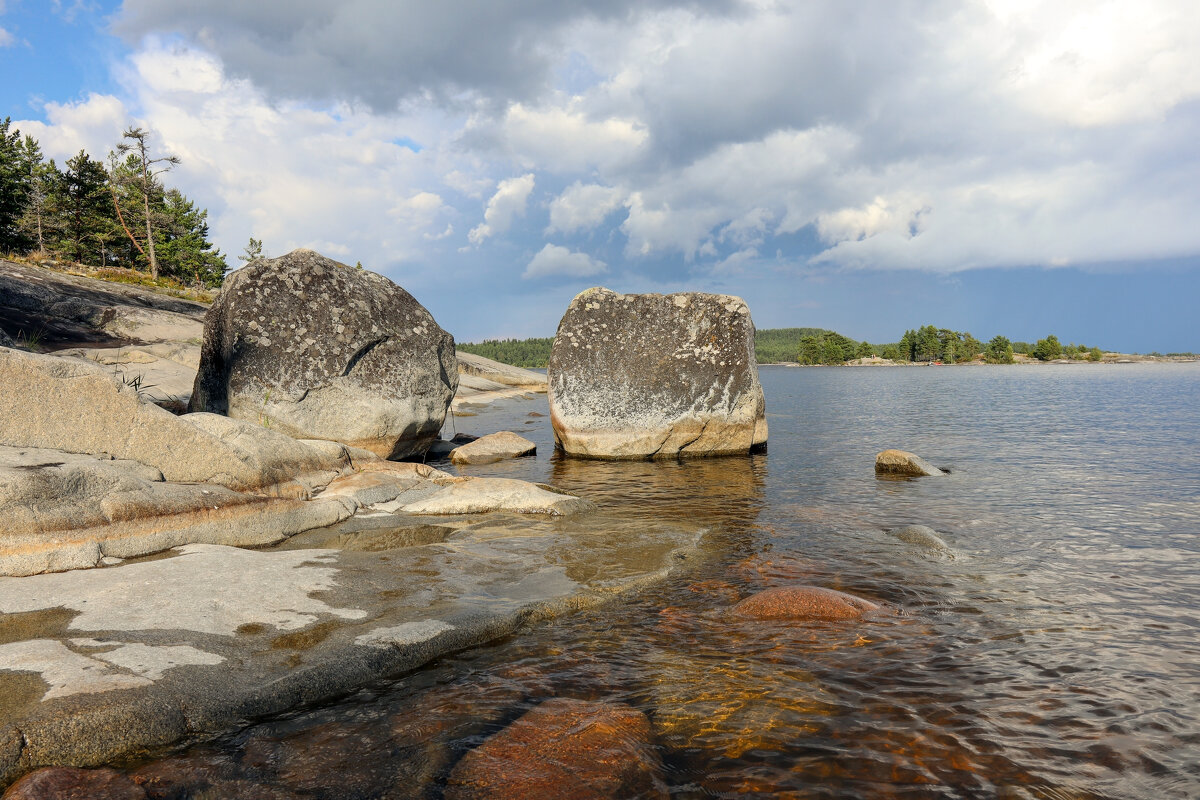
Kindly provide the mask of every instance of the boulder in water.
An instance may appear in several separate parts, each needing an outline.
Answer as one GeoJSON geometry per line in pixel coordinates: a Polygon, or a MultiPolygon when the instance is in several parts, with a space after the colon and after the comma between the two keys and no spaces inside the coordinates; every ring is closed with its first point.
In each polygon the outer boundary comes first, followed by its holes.
{"type": "Polygon", "coordinates": [[[508,430],[487,435],[460,446],[451,451],[450,456],[451,463],[469,465],[487,464],[506,459],[535,454],[536,444],[508,430]]]}
{"type": "Polygon", "coordinates": [[[944,540],[931,528],[921,525],[910,525],[888,531],[890,535],[904,542],[926,549],[950,552],[950,548],[944,540]]]}
{"type": "Polygon", "coordinates": [[[797,585],[772,588],[750,596],[734,606],[733,613],[738,616],[759,620],[789,619],[806,620],[840,620],[857,619],[867,612],[878,610],[880,605],[840,591],[815,586],[797,585]]]}
{"type": "Polygon", "coordinates": [[[208,411],[257,422],[297,438],[334,440],[365,449],[385,458],[402,458],[423,453],[438,434],[459,381],[453,339],[409,293],[381,275],[349,267],[308,250],[298,250],[279,258],[256,260],[231,275],[206,317],[200,363],[190,406],[191,411],[208,411]]]}
{"type": "Polygon", "coordinates": [[[560,322],[549,361],[549,400],[556,443],[569,454],[600,459],[668,458],[746,453],[767,441],[764,395],[758,378],[754,348],[754,325],[744,300],[732,296],[698,293],[621,295],[604,288],[591,288],[576,296],[560,322]]]}
{"type": "Polygon", "coordinates": [[[875,470],[877,474],[901,476],[934,476],[945,475],[944,471],[935,467],[920,457],[910,452],[894,449],[888,449],[877,454],[875,464],[875,470]]]}
{"type": "Polygon", "coordinates": [[[660,776],[661,762],[651,743],[651,724],[642,712],[623,704],[556,698],[545,701],[462,757],[449,777],[445,793],[447,800],[526,798],[577,800],[601,800],[630,797],[667,798],[667,790],[660,776]]]}

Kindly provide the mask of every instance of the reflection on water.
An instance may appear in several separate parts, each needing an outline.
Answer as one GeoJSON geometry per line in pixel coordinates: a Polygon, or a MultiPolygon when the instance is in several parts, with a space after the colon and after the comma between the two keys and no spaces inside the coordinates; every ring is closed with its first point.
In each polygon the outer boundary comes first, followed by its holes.
{"type": "Polygon", "coordinates": [[[538,442],[539,456],[464,470],[548,482],[598,501],[602,518],[633,526],[673,522],[710,528],[711,559],[704,568],[611,608],[576,614],[502,642],[462,653],[332,706],[248,729],[194,756],[214,775],[319,797],[440,797],[445,778],[460,756],[547,697],[624,701],[648,714],[673,797],[840,797],[1183,798],[1200,796],[1200,431],[1200,367],[1172,366],[870,370],[763,370],[772,435],[769,455],[673,463],[572,461],[553,454],[548,421],[515,404],[497,414],[454,420],[459,431],[516,430],[538,442]],[[797,583],[827,586],[883,603],[896,613],[856,622],[747,622],[726,613],[739,600],[761,589],[797,583]],[[874,453],[902,446],[954,471],[944,478],[879,482],[871,471],[874,453]],[[950,554],[887,533],[910,523],[928,525],[948,544],[950,554]],[[321,766],[294,776],[301,762],[321,766]]]}

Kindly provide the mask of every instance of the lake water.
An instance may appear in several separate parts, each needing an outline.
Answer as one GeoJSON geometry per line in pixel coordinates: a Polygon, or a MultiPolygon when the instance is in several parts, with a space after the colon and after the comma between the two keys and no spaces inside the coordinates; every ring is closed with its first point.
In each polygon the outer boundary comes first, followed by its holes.
{"type": "Polygon", "coordinates": [[[215,765],[267,790],[323,797],[437,797],[454,760],[536,703],[551,697],[617,700],[649,715],[672,797],[832,797],[1194,798],[1200,796],[1200,364],[923,368],[762,368],[771,435],[767,454],[666,464],[569,461],[554,454],[543,397],[449,423],[461,433],[514,429],[539,443],[538,457],[469,469],[472,473],[542,480],[582,494],[631,519],[676,519],[709,527],[704,566],[628,601],[566,617],[489,646],[461,653],[327,707],[268,722],[191,751],[192,762],[215,765]],[[897,613],[862,623],[739,623],[724,612],[737,600],[768,587],[793,583],[829,586],[885,604],[897,613]],[[941,478],[884,481],[873,474],[874,453],[890,447],[912,450],[952,472],[941,478]],[[286,776],[279,754],[262,758],[263,742],[288,742],[317,777],[286,776]],[[930,549],[900,541],[887,532],[910,523],[933,527],[950,549],[930,549]]]}

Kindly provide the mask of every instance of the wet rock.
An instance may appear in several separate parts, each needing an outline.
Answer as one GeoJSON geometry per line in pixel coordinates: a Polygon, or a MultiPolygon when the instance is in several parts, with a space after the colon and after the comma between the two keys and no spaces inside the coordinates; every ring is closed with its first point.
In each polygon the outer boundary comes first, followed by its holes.
{"type": "Polygon", "coordinates": [[[945,474],[944,472],[913,453],[894,449],[888,449],[877,454],[875,462],[875,470],[877,474],[904,476],[936,476],[945,474]]]}
{"type": "Polygon", "coordinates": [[[931,528],[921,525],[910,525],[888,531],[889,535],[907,543],[930,550],[951,551],[949,545],[931,528]]]}
{"type": "Polygon", "coordinates": [[[449,515],[486,513],[498,511],[557,515],[567,515],[595,510],[595,505],[587,500],[550,486],[511,479],[466,477],[451,479],[437,492],[416,501],[400,505],[396,510],[415,515],[449,515]]]}
{"type": "Polygon", "coordinates": [[[660,776],[661,765],[650,741],[650,724],[644,714],[626,705],[555,698],[542,703],[465,755],[449,776],[445,794],[446,800],[526,798],[585,800],[636,797],[667,798],[667,792],[660,776]]]}
{"type": "Polygon", "coordinates": [[[126,775],[111,769],[84,769],[64,767],[47,767],[31,773],[15,783],[3,796],[3,800],[145,800],[147,793],[126,775]]]}
{"type": "Polygon", "coordinates": [[[469,443],[459,446],[450,453],[450,459],[454,464],[474,465],[494,463],[501,460],[530,455],[536,453],[536,444],[508,430],[487,435],[469,443]]]}
{"type": "Polygon", "coordinates": [[[101,365],[82,360],[0,349],[0,386],[20,387],[20,391],[0,392],[0,445],[51,449],[135,461],[156,468],[167,481],[215,483],[235,489],[261,489],[286,482],[312,472],[312,481],[329,480],[345,463],[281,434],[254,424],[206,415],[177,416],[142,399],[135,387],[126,384],[101,365]]]}
{"type": "Polygon", "coordinates": [[[878,610],[880,606],[874,603],[840,591],[819,587],[802,585],[777,587],[760,592],[741,601],[733,607],[733,613],[740,617],[759,620],[787,619],[806,620],[838,620],[855,619],[870,611],[878,610]]]}
{"type": "Polygon", "coordinates": [[[375,797],[390,786],[394,772],[391,765],[393,751],[388,730],[376,725],[329,722],[282,739],[255,737],[246,744],[246,764],[262,772],[273,774],[283,787],[302,794],[336,792],[338,797],[351,798],[375,797]]]}
{"type": "Polygon", "coordinates": [[[182,800],[196,796],[202,791],[238,778],[237,768],[227,757],[214,753],[200,752],[173,756],[147,764],[133,771],[130,776],[135,783],[141,786],[150,800],[182,800]]]}
{"type": "Polygon", "coordinates": [[[556,443],[569,454],[602,459],[666,458],[745,453],[768,440],[764,397],[758,378],[754,349],[754,327],[747,305],[738,297],[698,293],[626,295],[595,287],[576,296],[559,324],[549,363],[549,400],[556,443]]]}
{"type": "Polygon", "coordinates": [[[437,436],[459,382],[453,339],[410,294],[381,275],[345,266],[309,250],[298,250],[279,258],[258,260],[230,275],[222,292],[206,316],[201,359],[190,408],[255,421],[298,438],[329,439],[366,449],[384,458],[402,458],[422,453],[437,436]]]}

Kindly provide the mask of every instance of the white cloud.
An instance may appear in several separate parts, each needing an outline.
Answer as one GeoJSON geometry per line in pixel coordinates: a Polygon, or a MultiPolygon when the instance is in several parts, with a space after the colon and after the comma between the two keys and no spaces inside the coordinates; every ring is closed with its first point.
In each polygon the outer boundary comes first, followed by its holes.
{"type": "MultiPolygon", "coordinates": [[[[14,43],[15,39],[13,35],[9,31],[2,27],[0,27],[0,47],[7,47],[14,43]]],[[[0,6],[0,13],[3,13],[3,8],[0,6]]]]}
{"type": "Polygon", "coordinates": [[[533,108],[517,103],[510,106],[492,135],[500,140],[503,149],[522,164],[554,172],[578,172],[598,167],[611,169],[622,166],[636,158],[648,139],[647,129],[635,120],[613,117],[593,121],[578,108],[578,102],[569,102],[565,106],[533,108]]]}
{"type": "Polygon", "coordinates": [[[607,272],[607,266],[604,262],[597,260],[582,252],[572,252],[567,248],[547,243],[532,259],[521,276],[526,279],[551,276],[586,277],[607,272]]]}
{"type": "Polygon", "coordinates": [[[484,222],[472,229],[468,236],[470,242],[477,245],[487,238],[508,231],[515,219],[525,214],[528,198],[534,187],[535,179],[534,174],[530,173],[522,176],[502,181],[488,203],[484,216],[484,222]]]}
{"type": "Polygon", "coordinates": [[[576,181],[551,202],[549,211],[550,215],[550,224],[546,232],[556,232],[571,233],[583,230],[590,230],[601,224],[607,216],[621,206],[624,196],[623,191],[617,188],[593,184],[586,185],[576,181]]]}

